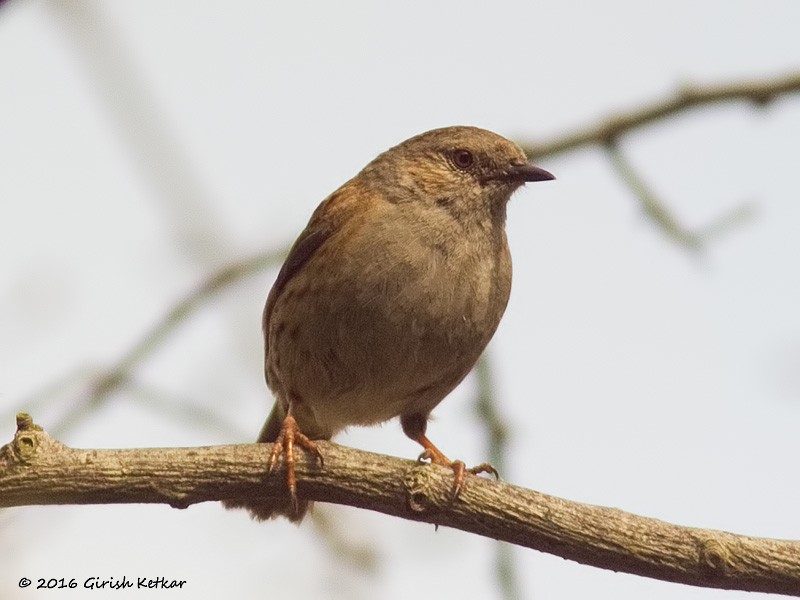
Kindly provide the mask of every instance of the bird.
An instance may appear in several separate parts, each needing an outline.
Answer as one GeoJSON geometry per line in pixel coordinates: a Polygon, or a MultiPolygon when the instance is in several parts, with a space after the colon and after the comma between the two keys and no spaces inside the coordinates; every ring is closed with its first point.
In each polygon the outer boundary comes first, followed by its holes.
{"type": "Polygon", "coordinates": [[[270,473],[282,458],[285,463],[288,496],[226,500],[227,508],[247,508],[257,521],[283,516],[300,523],[310,503],[298,498],[293,454],[298,447],[324,460],[315,440],[328,440],[349,426],[370,426],[398,417],[404,433],[423,447],[422,458],[454,469],[453,498],[459,494],[467,473],[496,472],[488,463],[467,470],[462,461],[451,461],[425,435],[430,412],[468,375],[497,329],[511,293],[512,266],[505,228],[507,203],[514,192],[526,183],[556,179],[551,173],[529,162],[520,146],[491,131],[471,126],[449,126],[417,134],[377,156],[356,175],[322,201],[291,248],[268,295],[263,313],[264,367],[267,384],[276,399],[257,441],[274,444],[267,465],[270,473]]]}

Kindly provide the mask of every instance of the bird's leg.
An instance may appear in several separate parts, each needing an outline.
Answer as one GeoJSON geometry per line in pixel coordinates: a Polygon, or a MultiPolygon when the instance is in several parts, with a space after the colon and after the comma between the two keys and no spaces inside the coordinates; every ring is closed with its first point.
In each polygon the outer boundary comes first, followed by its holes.
{"type": "Polygon", "coordinates": [[[401,417],[401,422],[404,432],[424,448],[417,460],[431,460],[429,462],[452,468],[454,475],[454,482],[451,497],[452,501],[456,499],[463,488],[465,476],[467,472],[474,474],[485,473],[490,473],[499,479],[499,475],[496,469],[489,463],[483,463],[471,468],[466,468],[465,463],[460,460],[450,461],[425,435],[427,416],[414,415],[401,417]]]}
{"type": "Polygon", "coordinates": [[[287,474],[287,483],[291,498],[292,509],[296,515],[299,510],[296,489],[295,463],[294,446],[298,446],[309,452],[313,452],[323,467],[324,459],[317,445],[313,441],[300,431],[297,422],[292,413],[291,402],[283,422],[280,431],[274,443],[268,462],[268,474],[272,472],[277,463],[280,456],[284,456],[287,474]]]}
{"type": "Polygon", "coordinates": [[[499,479],[498,471],[490,463],[482,463],[474,467],[466,468],[465,463],[460,460],[450,461],[424,434],[420,434],[414,438],[424,449],[420,455],[419,460],[429,460],[433,463],[450,467],[454,473],[454,482],[451,497],[453,501],[459,496],[464,484],[465,473],[468,472],[473,474],[486,473],[490,473],[499,479]]]}

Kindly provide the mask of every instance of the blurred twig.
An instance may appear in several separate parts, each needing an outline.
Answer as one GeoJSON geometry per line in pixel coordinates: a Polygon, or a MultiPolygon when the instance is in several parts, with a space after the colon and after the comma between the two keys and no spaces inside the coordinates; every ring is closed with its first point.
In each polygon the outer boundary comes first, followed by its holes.
{"type": "Polygon", "coordinates": [[[532,160],[549,157],[591,145],[605,145],[616,140],[627,133],[688,110],[714,104],[746,101],[760,107],[764,106],[783,96],[791,95],[800,92],[800,72],[794,72],[781,77],[764,78],[712,85],[684,85],[672,96],[618,114],[591,125],[585,126],[543,142],[521,142],[521,146],[532,160]]]}
{"type": "Polygon", "coordinates": [[[223,412],[208,409],[204,406],[193,403],[187,399],[179,397],[138,381],[130,379],[126,381],[125,388],[129,398],[135,401],[138,400],[143,408],[150,409],[179,423],[184,427],[188,424],[215,432],[219,437],[225,440],[238,439],[247,435],[252,435],[252,432],[244,432],[230,421],[223,412]]]}
{"type": "Polygon", "coordinates": [[[342,528],[337,520],[331,513],[328,506],[313,506],[311,514],[315,527],[320,532],[330,554],[338,561],[346,564],[365,574],[376,574],[380,561],[377,551],[372,545],[354,542],[342,528]]]}
{"type": "Polygon", "coordinates": [[[173,132],[169,118],[162,113],[137,65],[113,21],[106,16],[104,3],[97,0],[49,0],[45,4],[54,16],[60,32],[77,55],[92,83],[90,87],[108,112],[132,158],[156,193],[153,197],[163,211],[169,230],[176,233],[185,257],[205,268],[219,266],[231,253],[221,229],[222,220],[215,213],[213,207],[222,205],[210,197],[209,190],[187,157],[187,152],[173,132]]]}
{"type": "Polygon", "coordinates": [[[700,248],[701,241],[698,235],[687,231],[681,227],[675,218],[661,201],[657,199],[654,193],[623,155],[617,143],[611,142],[605,146],[612,163],[621,179],[628,185],[640,202],[644,213],[654,221],[669,238],[691,250],[696,250],[700,248]]]}
{"type": "Polygon", "coordinates": [[[507,425],[499,413],[494,401],[495,389],[491,366],[488,356],[484,354],[476,364],[476,374],[478,387],[476,397],[475,407],[482,423],[486,429],[488,437],[489,459],[490,463],[502,474],[505,468],[505,453],[508,434],[507,425]]]}
{"type": "Polygon", "coordinates": [[[654,221],[665,234],[677,243],[692,251],[700,250],[705,243],[711,239],[752,218],[754,211],[753,203],[744,203],[737,207],[716,218],[713,223],[699,231],[691,231],[681,226],[662,201],[658,199],[653,191],[626,158],[617,143],[612,142],[606,145],[606,149],[612,164],[620,177],[628,186],[638,199],[645,214],[654,221]]]}
{"type": "Polygon", "coordinates": [[[590,145],[601,145],[605,147],[615,168],[620,176],[639,200],[645,212],[668,238],[689,250],[696,251],[712,237],[728,231],[751,217],[753,213],[753,206],[749,203],[741,205],[716,218],[712,224],[700,231],[688,231],[681,226],[664,203],[658,199],[644,180],[624,157],[619,148],[619,141],[627,133],[694,108],[715,104],[746,101],[762,107],[780,97],[800,92],[800,73],[791,73],[783,77],[759,79],[715,85],[685,85],[671,97],[622,113],[581,129],[542,143],[522,142],[522,147],[532,160],[553,156],[590,145]]]}
{"type": "Polygon", "coordinates": [[[210,299],[226,289],[236,282],[255,274],[272,265],[279,263],[285,254],[285,250],[262,253],[241,261],[233,263],[219,270],[198,287],[173,306],[112,366],[94,378],[89,387],[78,399],[71,404],[71,408],[52,429],[60,435],[66,430],[77,423],[83,416],[99,407],[111,393],[115,391],[129,379],[133,371],[164,342],[185,320],[210,299]]]}
{"type": "MultiPolygon", "coordinates": [[[[495,388],[490,361],[485,352],[476,365],[477,389],[475,407],[481,422],[487,433],[489,454],[489,461],[500,473],[504,473],[506,463],[505,459],[508,434],[507,425],[499,413],[497,405],[494,400],[495,388]]],[[[495,544],[495,576],[498,582],[503,597],[507,600],[512,600],[523,597],[513,555],[513,548],[505,542],[498,540],[495,544]]]]}

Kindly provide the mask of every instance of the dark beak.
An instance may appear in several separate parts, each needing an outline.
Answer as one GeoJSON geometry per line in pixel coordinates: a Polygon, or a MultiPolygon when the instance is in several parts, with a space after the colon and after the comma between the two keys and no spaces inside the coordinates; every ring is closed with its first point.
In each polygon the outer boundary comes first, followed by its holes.
{"type": "Polygon", "coordinates": [[[506,171],[506,176],[510,179],[525,182],[532,182],[554,180],[555,176],[547,171],[530,163],[514,165],[506,171]]]}

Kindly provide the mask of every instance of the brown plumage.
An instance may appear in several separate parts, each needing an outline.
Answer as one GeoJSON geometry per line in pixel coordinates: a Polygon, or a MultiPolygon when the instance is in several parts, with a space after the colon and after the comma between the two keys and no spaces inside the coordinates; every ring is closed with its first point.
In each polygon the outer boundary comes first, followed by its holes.
{"type": "MultiPolygon", "coordinates": [[[[421,443],[432,461],[453,466],[456,476],[454,495],[462,484],[465,468],[461,461],[451,462],[424,436],[430,411],[467,376],[495,331],[507,304],[511,286],[511,261],[504,228],[507,203],[512,193],[527,181],[553,179],[551,174],[528,163],[520,147],[492,132],[472,127],[448,127],[417,135],[380,155],[319,205],[292,248],[268,296],[263,317],[266,380],[277,400],[257,441],[278,442],[269,468],[281,457],[290,436],[295,444],[316,452],[314,439],[328,439],[349,425],[373,425],[399,416],[405,434],[421,443]]],[[[292,464],[287,460],[289,492],[286,498],[264,498],[263,503],[228,501],[228,507],[246,506],[258,520],[283,515],[299,522],[308,503],[297,502],[292,464]]],[[[490,470],[487,464],[472,471],[490,470]]]]}

